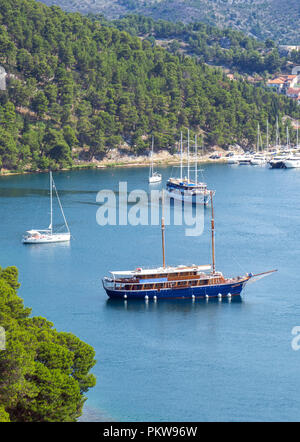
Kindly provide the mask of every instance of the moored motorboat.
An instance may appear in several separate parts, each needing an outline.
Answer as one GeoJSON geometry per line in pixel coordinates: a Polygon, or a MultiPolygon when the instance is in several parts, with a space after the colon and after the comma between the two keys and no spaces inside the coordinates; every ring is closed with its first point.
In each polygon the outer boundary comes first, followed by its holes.
{"type": "Polygon", "coordinates": [[[235,164],[239,164],[240,158],[241,160],[241,155],[234,155],[232,156],[227,158],[227,164],[231,165],[235,164]]]}
{"type": "Polygon", "coordinates": [[[286,158],[287,160],[287,155],[285,154],[278,154],[280,155],[275,155],[269,162],[269,167],[273,169],[286,168],[285,163],[286,158]]]}
{"type": "Polygon", "coordinates": [[[252,156],[250,155],[242,155],[241,157],[240,155],[239,161],[239,165],[249,165],[251,164],[252,156]]]}
{"type": "Polygon", "coordinates": [[[265,156],[260,154],[256,154],[258,155],[254,155],[253,157],[250,161],[251,165],[265,165],[267,162],[267,160],[265,156]]]}
{"type": "Polygon", "coordinates": [[[291,156],[287,158],[284,162],[285,168],[300,168],[300,156],[298,155],[294,155],[296,156],[291,156]]]}

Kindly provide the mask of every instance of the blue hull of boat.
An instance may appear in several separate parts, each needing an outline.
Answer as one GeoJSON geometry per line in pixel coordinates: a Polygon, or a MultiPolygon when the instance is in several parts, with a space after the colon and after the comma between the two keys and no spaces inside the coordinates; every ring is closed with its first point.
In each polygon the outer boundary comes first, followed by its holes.
{"type": "Polygon", "coordinates": [[[223,298],[229,295],[233,296],[239,296],[243,288],[247,281],[243,280],[244,281],[229,284],[211,285],[200,287],[193,287],[178,289],[145,290],[141,290],[133,291],[112,289],[104,287],[108,296],[111,298],[122,299],[144,299],[147,295],[148,299],[153,299],[155,295],[157,299],[186,299],[195,297],[196,298],[205,298],[207,297],[212,298],[217,297],[221,294],[223,298]]]}

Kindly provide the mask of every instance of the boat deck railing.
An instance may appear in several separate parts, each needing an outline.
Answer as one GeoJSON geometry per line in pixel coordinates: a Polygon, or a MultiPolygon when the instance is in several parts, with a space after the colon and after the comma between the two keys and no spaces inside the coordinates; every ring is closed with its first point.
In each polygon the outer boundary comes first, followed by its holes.
{"type": "Polygon", "coordinates": [[[118,281],[112,278],[105,277],[103,280],[103,284],[105,288],[117,290],[125,290],[129,291],[136,290],[141,290],[175,288],[185,288],[188,286],[195,287],[203,285],[209,285],[209,282],[213,280],[214,285],[220,284],[225,284],[239,282],[246,278],[239,276],[235,278],[226,279],[221,275],[216,274],[214,275],[207,275],[201,278],[197,279],[191,279],[173,280],[161,282],[153,282],[153,279],[151,282],[127,281],[118,281]],[[203,284],[204,281],[207,284],[203,284]]]}

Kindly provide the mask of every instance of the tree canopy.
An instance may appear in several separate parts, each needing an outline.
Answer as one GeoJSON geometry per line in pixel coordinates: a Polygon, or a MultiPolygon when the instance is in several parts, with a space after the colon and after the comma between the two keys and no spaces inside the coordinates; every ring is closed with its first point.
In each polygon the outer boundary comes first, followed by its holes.
{"type": "Polygon", "coordinates": [[[6,349],[0,352],[0,422],[12,421],[17,422],[58,422],[74,421],[80,416],[85,399],[84,393],[96,384],[94,374],[89,373],[95,362],[95,354],[94,349],[71,333],[55,331],[53,324],[42,317],[30,317],[31,309],[24,307],[22,299],[18,296],[17,291],[20,285],[18,281],[18,271],[16,267],[0,268],[0,324],[5,329],[6,339],[6,349]]]}
{"type": "Polygon", "coordinates": [[[151,136],[155,136],[155,148],[173,149],[181,129],[188,127],[195,132],[204,134],[204,143],[225,146],[237,142],[246,146],[255,143],[257,123],[264,130],[268,117],[270,125],[275,125],[276,116],[288,115],[299,118],[299,108],[294,101],[252,85],[242,80],[230,81],[221,69],[210,67],[200,61],[179,53],[174,54],[154,45],[146,39],[142,39],[108,25],[94,21],[77,13],[66,13],[56,6],[48,7],[33,0],[0,0],[0,62],[8,72],[7,91],[0,91],[0,168],[28,170],[65,168],[71,166],[78,155],[89,160],[102,157],[110,149],[127,143],[133,152],[138,153],[149,147],[151,136]]]}
{"type": "Polygon", "coordinates": [[[89,14],[90,18],[94,20],[98,20],[102,23],[108,25],[112,25],[120,30],[128,32],[132,35],[140,36],[145,38],[154,44],[158,41],[169,41],[167,48],[172,52],[182,51],[190,55],[195,56],[200,60],[209,64],[218,65],[228,67],[241,73],[256,74],[272,74],[286,67],[287,61],[287,57],[281,56],[277,46],[272,40],[261,41],[253,37],[248,36],[241,32],[230,28],[223,29],[201,22],[196,22],[185,24],[181,22],[172,22],[160,19],[156,21],[149,17],[145,17],[140,15],[128,15],[120,19],[111,21],[106,20],[102,15],[95,15],[89,14]]]}

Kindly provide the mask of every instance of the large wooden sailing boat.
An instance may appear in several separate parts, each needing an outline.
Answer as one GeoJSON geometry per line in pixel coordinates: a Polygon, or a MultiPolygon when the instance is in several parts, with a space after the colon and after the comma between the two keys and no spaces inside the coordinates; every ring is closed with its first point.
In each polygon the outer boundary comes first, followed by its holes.
{"type": "Polygon", "coordinates": [[[194,204],[202,204],[206,205],[209,203],[211,192],[215,193],[215,191],[208,190],[206,182],[198,182],[198,172],[197,165],[198,161],[197,154],[197,137],[195,137],[195,176],[194,180],[191,179],[190,172],[190,144],[189,129],[188,131],[187,154],[187,176],[183,178],[183,158],[182,160],[183,150],[182,133],[181,131],[180,152],[180,178],[169,178],[166,185],[167,192],[169,197],[175,199],[194,204]]]}
{"type": "Polygon", "coordinates": [[[214,230],[214,222],[213,192],[211,192],[211,208],[212,212],[211,227],[212,265],[194,265],[192,266],[180,265],[173,267],[166,266],[165,259],[165,248],[164,233],[165,229],[163,212],[162,208],[162,220],[161,224],[162,234],[162,249],[163,263],[162,267],[149,269],[137,268],[135,270],[123,271],[112,271],[110,277],[106,277],[102,280],[104,289],[110,298],[125,299],[173,299],[226,297],[239,296],[246,283],[255,281],[277,270],[273,270],[257,274],[248,273],[244,275],[230,278],[224,277],[222,273],[216,270],[215,265],[214,230]]]}

